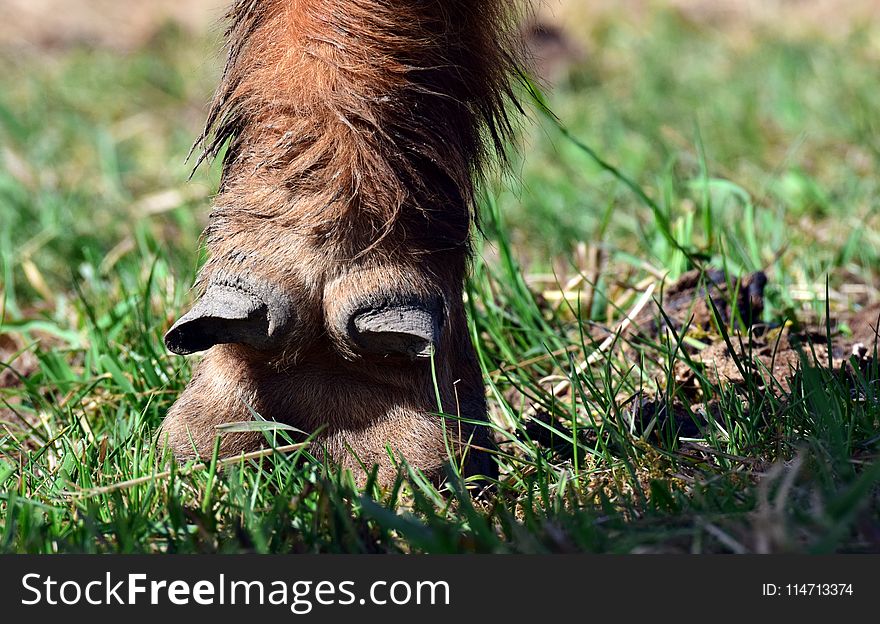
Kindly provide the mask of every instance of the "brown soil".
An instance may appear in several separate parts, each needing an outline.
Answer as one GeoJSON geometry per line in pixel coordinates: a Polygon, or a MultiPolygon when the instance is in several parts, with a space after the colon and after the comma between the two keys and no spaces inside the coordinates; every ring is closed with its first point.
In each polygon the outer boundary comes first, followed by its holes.
{"type": "Polygon", "coordinates": [[[31,350],[25,350],[26,345],[21,337],[14,334],[0,334],[0,436],[5,430],[10,431],[27,428],[26,423],[19,417],[17,408],[20,403],[19,398],[13,394],[3,392],[4,389],[17,387],[21,384],[21,380],[30,376],[38,370],[39,363],[31,350]]]}
{"type": "Polygon", "coordinates": [[[767,279],[761,272],[739,280],[728,280],[721,271],[709,270],[705,276],[692,271],[666,289],[663,315],[656,311],[643,313],[629,337],[631,344],[656,343],[662,331],[676,341],[685,334],[693,340],[683,344],[674,367],[675,399],[670,406],[665,396],[639,395],[628,400],[628,411],[638,426],[647,426],[655,417],[661,425],[670,417],[675,420],[680,435],[687,437],[699,435],[700,426],[691,415],[708,422],[708,416],[719,409],[711,400],[707,405],[703,393],[703,382],[737,388],[745,397],[749,390],[783,399],[788,395],[799,371],[805,367],[832,368],[839,378],[852,384],[856,393],[856,379],[866,374],[875,375],[878,368],[872,364],[878,349],[878,325],[880,321],[880,303],[869,305],[854,313],[846,312],[835,315],[830,325],[789,323],[774,327],[756,323],[763,308],[763,292],[767,279]],[[716,321],[720,317],[725,327],[733,327],[726,340],[716,321]],[[740,316],[731,318],[730,300],[735,300],[740,316]]]}
{"type": "MultiPolygon", "coordinates": [[[[879,349],[878,330],[880,323],[880,302],[867,305],[857,311],[834,313],[830,327],[823,320],[769,325],[761,323],[768,277],[760,272],[741,278],[730,277],[716,268],[704,271],[692,271],[654,291],[657,305],[649,305],[622,334],[616,348],[625,369],[629,362],[643,362],[648,375],[654,375],[662,387],[660,391],[617,395],[621,410],[637,434],[650,431],[655,442],[663,443],[671,429],[680,438],[703,437],[710,422],[724,422],[724,411],[730,408],[720,405],[717,387],[739,394],[743,411],[750,411],[750,397],[768,403],[785,404],[798,396],[794,385],[806,367],[829,370],[829,366],[857,400],[865,383],[879,378],[875,356],[879,349]],[[657,345],[681,345],[675,355],[672,381],[667,376],[668,358],[657,345]],[[709,397],[704,393],[708,385],[712,389],[709,397]],[[653,365],[644,358],[655,358],[653,365]]],[[[529,438],[563,458],[572,456],[571,431],[567,417],[558,419],[534,403],[524,428],[529,438]]],[[[597,345],[606,340],[615,328],[593,330],[592,341],[597,345]]],[[[508,398],[514,405],[525,399],[515,387],[510,389],[508,398]]],[[[594,429],[581,429],[578,435],[586,441],[595,436],[594,429]]]]}
{"type": "Polygon", "coordinates": [[[84,44],[129,51],[141,46],[168,22],[173,22],[195,33],[204,33],[215,27],[229,2],[225,0],[3,0],[3,18],[0,22],[0,47],[10,49],[52,49],[84,44]]]}
{"type": "MultiPolygon", "coordinates": [[[[844,34],[862,25],[880,20],[880,0],[539,0],[537,14],[538,30],[527,34],[541,63],[549,63],[551,72],[561,62],[583,56],[583,46],[594,26],[612,19],[638,20],[649,14],[652,7],[670,7],[695,23],[725,30],[748,30],[756,25],[773,27],[781,32],[815,31],[833,35],[844,34]]],[[[0,48],[54,48],[83,43],[125,50],[136,48],[147,40],[167,22],[173,21],[194,32],[203,33],[216,27],[230,0],[3,0],[3,19],[0,23],[0,48]]]]}
{"type": "Polygon", "coordinates": [[[676,13],[684,20],[738,45],[747,45],[754,40],[756,35],[801,38],[821,37],[842,38],[859,29],[880,27],[880,0],[541,0],[534,17],[524,31],[526,43],[534,60],[535,74],[551,85],[566,75],[571,67],[593,54],[598,55],[597,36],[610,23],[624,21],[640,25],[653,13],[652,9],[666,9],[676,13]]]}
{"type": "Polygon", "coordinates": [[[694,23],[728,31],[758,27],[772,27],[781,34],[816,32],[834,36],[843,35],[866,24],[880,22],[880,0],[589,0],[542,0],[538,14],[541,19],[565,25],[574,31],[586,32],[594,25],[610,19],[623,19],[637,21],[650,14],[652,8],[664,8],[673,10],[694,23]]]}
{"type": "Polygon", "coordinates": [[[0,334],[0,388],[8,388],[17,385],[21,377],[27,377],[37,370],[38,362],[32,352],[27,350],[23,352],[25,345],[19,336],[12,334],[0,334]]]}

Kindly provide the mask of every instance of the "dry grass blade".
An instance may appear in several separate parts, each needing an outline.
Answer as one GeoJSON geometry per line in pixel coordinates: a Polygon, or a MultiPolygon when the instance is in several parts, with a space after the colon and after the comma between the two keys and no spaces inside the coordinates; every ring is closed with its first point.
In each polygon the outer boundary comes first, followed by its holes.
{"type": "MultiPolygon", "coordinates": [[[[171,469],[160,473],[120,482],[79,492],[66,492],[66,496],[70,498],[87,498],[132,488],[153,481],[168,478],[172,473],[171,469]]],[[[216,465],[220,468],[231,466],[239,463],[263,458],[278,454],[285,454],[295,452],[307,447],[310,443],[299,443],[275,448],[266,449],[219,460],[216,465]]],[[[209,469],[209,465],[202,463],[176,472],[181,476],[186,476],[209,469]]]]}
{"type": "MultiPolygon", "coordinates": [[[[618,338],[632,323],[650,301],[656,288],[656,282],[649,286],[626,316],[616,327],[614,332],[604,340],[594,352],[576,367],[572,374],[555,385],[550,392],[553,397],[558,397],[571,386],[571,378],[580,375],[593,365],[600,361],[606,351],[611,348],[618,338]]],[[[530,417],[535,415],[537,409],[534,405],[527,410],[526,415],[530,417]]]]}

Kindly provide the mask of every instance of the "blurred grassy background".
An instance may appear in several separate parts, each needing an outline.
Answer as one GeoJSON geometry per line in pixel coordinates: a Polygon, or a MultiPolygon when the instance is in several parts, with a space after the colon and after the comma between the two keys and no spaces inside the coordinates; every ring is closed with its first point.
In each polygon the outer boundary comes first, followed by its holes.
{"type": "MultiPolygon", "coordinates": [[[[711,171],[713,194],[730,208],[717,212],[722,232],[749,226],[735,237],[751,244],[737,256],[744,269],[775,268],[775,280],[804,291],[831,270],[842,281],[857,281],[869,289],[876,259],[877,113],[880,46],[874,1],[753,2],[749,1],[581,2],[570,0],[548,4],[539,12],[540,34],[532,39],[554,111],[575,134],[656,195],[675,193],[669,215],[682,226],[698,209],[700,176],[711,171]],[[742,216],[754,207],[754,223],[746,223],[742,216]],[[740,204],[747,195],[752,208],[740,204]]],[[[217,0],[139,3],[71,0],[60,13],[54,1],[3,0],[14,10],[0,29],[0,52],[3,64],[0,121],[4,280],[8,310],[20,310],[20,301],[43,305],[70,290],[70,278],[87,262],[107,270],[136,244],[146,245],[145,232],[175,251],[166,258],[192,269],[195,234],[205,222],[207,200],[216,185],[216,172],[201,168],[190,183],[185,155],[200,126],[221,63],[217,0]]],[[[651,220],[624,187],[545,125],[526,122],[521,160],[498,194],[507,229],[525,267],[541,273],[553,268],[565,275],[565,265],[579,243],[598,245],[660,266],[667,250],[645,248],[644,226],[651,220]]],[[[702,249],[711,245],[713,232],[701,232],[693,243],[702,249]]]]}
{"type": "Polygon", "coordinates": [[[673,353],[645,354],[668,364],[667,376],[632,370],[609,354],[584,370],[576,364],[598,354],[583,328],[612,326],[651,282],[694,268],[690,253],[737,273],[763,269],[771,278],[764,319],[775,326],[795,317],[812,320],[878,300],[880,200],[880,7],[870,0],[566,1],[544,8],[527,30],[558,125],[531,106],[512,173],[493,179],[483,199],[487,243],[481,247],[468,297],[495,421],[507,425],[525,464],[512,463],[502,505],[466,517],[431,496],[414,505],[431,528],[378,511],[289,466],[274,473],[279,489],[260,490],[261,471],[175,481],[174,476],[70,503],[70,494],[155,473],[150,436],[191,372],[189,363],[165,353],[160,336],[184,307],[199,259],[198,240],[218,178],[216,165],[192,172],[184,157],[198,132],[221,65],[218,0],[151,1],[59,0],[0,0],[0,154],[0,508],[3,550],[217,550],[221,534],[234,549],[425,550],[637,550],[657,546],[693,551],[877,549],[877,402],[849,401],[850,389],[813,374],[802,396],[766,396],[766,406],[720,382],[704,391],[726,405],[729,434],[700,442],[713,449],[698,465],[679,466],[678,446],[656,449],[631,432],[618,410],[619,397],[649,387],[674,392],[673,353]],[[549,452],[522,438],[536,404],[565,421],[571,449],[549,452]],[[804,442],[818,462],[802,475],[789,506],[761,517],[772,483],[799,461],[804,442]],[[330,497],[329,509],[311,503],[287,509],[293,493],[330,497]],[[630,178],[643,198],[566,133],[630,178]],[[599,413],[598,442],[577,437],[599,413]],[[563,396],[548,392],[560,379],[571,385],[563,396]]]}

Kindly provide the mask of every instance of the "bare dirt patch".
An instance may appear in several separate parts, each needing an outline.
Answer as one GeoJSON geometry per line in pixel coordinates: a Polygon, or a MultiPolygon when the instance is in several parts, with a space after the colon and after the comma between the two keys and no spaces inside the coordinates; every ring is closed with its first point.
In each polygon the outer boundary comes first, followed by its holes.
{"type": "Polygon", "coordinates": [[[728,30],[735,29],[771,26],[781,34],[813,31],[833,35],[842,35],[871,23],[880,23],[880,0],[592,0],[588,2],[581,0],[547,0],[540,3],[538,17],[567,25],[575,32],[609,19],[627,19],[637,21],[649,15],[656,9],[671,9],[697,24],[728,30]]]}
{"type": "MultiPolygon", "coordinates": [[[[696,23],[726,30],[769,26],[784,32],[811,30],[831,34],[843,34],[869,23],[880,23],[880,0],[540,0],[537,19],[545,26],[534,34],[534,43],[541,62],[557,63],[560,58],[577,57],[584,52],[580,45],[595,24],[612,19],[640,20],[657,8],[670,8],[696,23]],[[567,38],[558,36],[560,27],[570,34],[567,38]]],[[[78,44],[86,44],[128,50],[140,46],[167,22],[174,22],[196,33],[203,33],[215,28],[231,0],[30,0],[3,0],[3,19],[0,23],[0,47],[55,48],[78,44]]]]}
{"type": "Polygon", "coordinates": [[[845,38],[856,30],[880,28],[880,0],[556,0],[540,1],[534,17],[524,29],[525,41],[532,57],[536,74],[550,84],[565,76],[567,69],[592,55],[600,54],[597,34],[611,23],[622,21],[641,25],[659,10],[670,11],[696,27],[708,30],[738,45],[747,45],[755,40],[756,35],[807,39],[817,37],[845,38]]]}
{"type": "Polygon", "coordinates": [[[13,334],[0,334],[0,388],[8,388],[18,385],[21,378],[28,376],[37,370],[38,363],[36,358],[31,351],[26,350],[26,346],[20,336],[13,334]]]}
{"type": "Polygon", "coordinates": [[[28,428],[28,423],[21,417],[18,408],[21,403],[20,397],[14,392],[7,391],[22,386],[23,380],[34,374],[39,369],[39,362],[20,335],[8,333],[0,334],[0,436],[4,433],[12,433],[28,428]]]}
{"type": "Polygon", "coordinates": [[[680,345],[673,371],[674,393],[667,387],[663,393],[637,395],[628,401],[628,411],[637,430],[662,424],[673,418],[680,436],[689,437],[701,435],[702,427],[717,417],[720,410],[716,399],[704,396],[705,382],[717,387],[733,388],[745,397],[752,394],[784,400],[793,390],[800,371],[807,367],[825,369],[849,386],[856,398],[864,381],[873,382],[877,376],[878,328],[880,324],[880,302],[866,306],[856,312],[841,312],[825,323],[801,323],[789,321],[781,325],[766,325],[759,322],[767,278],[762,272],[739,279],[728,279],[722,271],[710,270],[705,273],[691,272],[669,287],[662,314],[653,310],[654,320],[640,318],[629,339],[632,344],[657,343],[663,333],[680,345]]]}
{"type": "Polygon", "coordinates": [[[13,49],[50,49],[81,45],[107,47],[120,50],[136,49],[148,41],[157,31],[171,21],[194,33],[206,33],[218,23],[229,3],[225,0],[14,0],[3,0],[3,19],[0,23],[0,46],[13,49]]]}
{"type": "MultiPolygon", "coordinates": [[[[761,322],[768,277],[762,272],[736,278],[716,269],[688,272],[676,281],[657,288],[653,304],[635,316],[632,324],[619,334],[618,348],[622,368],[640,362],[660,383],[659,390],[619,394],[615,400],[633,432],[663,444],[671,434],[679,438],[699,438],[706,435],[713,423],[723,423],[730,405],[722,405],[723,395],[738,395],[744,413],[797,400],[799,380],[808,367],[842,383],[855,401],[865,400],[865,388],[880,380],[877,362],[880,302],[867,305],[855,312],[841,311],[833,314],[830,323],[812,318],[809,322],[789,321],[769,325],[761,322]],[[668,373],[668,357],[658,345],[666,344],[674,351],[671,377],[668,373]]],[[[573,432],[568,422],[556,418],[534,403],[525,429],[530,438],[563,457],[571,456],[573,432]]],[[[614,327],[591,332],[596,346],[618,331],[614,327]]],[[[579,436],[588,439],[595,434],[581,428],[579,436]]]]}

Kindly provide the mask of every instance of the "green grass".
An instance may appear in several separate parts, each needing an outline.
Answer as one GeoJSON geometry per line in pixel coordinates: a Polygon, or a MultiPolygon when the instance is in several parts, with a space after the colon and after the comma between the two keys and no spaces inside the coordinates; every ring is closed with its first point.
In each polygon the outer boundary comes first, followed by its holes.
{"type": "MultiPolygon", "coordinates": [[[[455,480],[438,491],[414,474],[389,491],[370,485],[363,492],[301,450],[223,466],[179,466],[156,453],[153,433],[191,373],[191,362],[166,353],[160,337],[186,303],[199,258],[198,239],[218,176],[216,167],[191,174],[184,159],[217,76],[213,41],[195,41],[170,29],[132,55],[78,49],[43,57],[5,55],[0,84],[0,333],[13,337],[30,369],[0,395],[0,551],[29,552],[860,552],[880,549],[880,435],[876,364],[852,381],[818,366],[808,354],[786,393],[769,392],[753,372],[737,387],[701,369],[698,375],[704,401],[719,405],[713,426],[694,440],[678,437],[673,421],[653,421],[651,433],[633,429],[628,405],[643,392],[680,397],[673,368],[690,364],[686,345],[703,336],[688,330],[627,347],[623,338],[600,350],[600,327],[614,329],[660,274],[674,278],[697,265],[725,267],[734,274],[764,269],[770,276],[765,322],[822,319],[875,298],[879,261],[880,67],[874,31],[857,32],[847,41],[775,40],[767,33],[746,46],[660,13],[643,30],[618,22],[597,30],[598,49],[548,97],[558,123],[532,105],[522,153],[510,174],[486,188],[482,202],[483,232],[468,291],[468,305],[501,452],[502,479],[493,494],[474,501],[455,480]]],[[[737,341],[722,323],[715,323],[709,339],[737,341]]]]}

